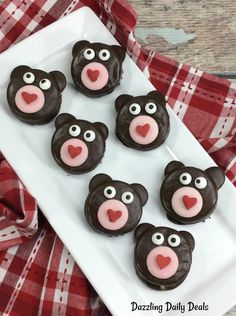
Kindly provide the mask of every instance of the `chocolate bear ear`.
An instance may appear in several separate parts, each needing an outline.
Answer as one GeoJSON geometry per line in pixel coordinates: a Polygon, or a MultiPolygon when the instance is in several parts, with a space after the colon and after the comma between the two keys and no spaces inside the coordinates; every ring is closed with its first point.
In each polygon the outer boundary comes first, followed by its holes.
{"type": "Polygon", "coordinates": [[[57,129],[66,123],[71,121],[75,119],[76,118],[72,115],[68,113],[63,113],[61,114],[56,117],[55,124],[56,129],[57,129]]]}
{"type": "Polygon", "coordinates": [[[11,80],[15,78],[13,77],[19,76],[19,74],[23,74],[22,75],[26,72],[30,71],[32,69],[28,66],[24,65],[19,65],[21,66],[18,66],[12,70],[10,77],[11,80]]]}
{"type": "Polygon", "coordinates": [[[97,122],[93,123],[97,129],[101,132],[105,139],[107,139],[109,132],[108,128],[104,123],[100,122],[97,122]]]}
{"type": "Polygon", "coordinates": [[[184,164],[182,162],[178,161],[171,161],[166,167],[164,171],[164,175],[166,176],[170,174],[174,171],[182,167],[184,167],[184,164]]]}
{"type": "Polygon", "coordinates": [[[66,83],[66,78],[62,72],[58,71],[53,71],[51,72],[50,73],[51,77],[52,76],[56,83],[58,87],[60,92],[61,92],[65,89],[66,83]]]}
{"type": "Polygon", "coordinates": [[[188,242],[192,251],[194,250],[195,246],[195,242],[194,238],[191,233],[190,233],[186,231],[180,231],[181,234],[188,242]]]}
{"type": "Polygon", "coordinates": [[[108,181],[112,180],[112,178],[106,174],[101,173],[96,175],[90,180],[89,187],[89,191],[92,192],[97,186],[106,181],[108,181]]]}
{"type": "Polygon", "coordinates": [[[225,179],[225,175],[222,169],[218,167],[211,167],[205,170],[205,171],[210,177],[212,179],[216,185],[217,189],[219,189],[224,183],[225,179]]]}
{"type": "Polygon", "coordinates": [[[119,112],[122,107],[126,105],[126,104],[129,100],[133,99],[133,96],[126,94],[122,94],[124,95],[121,95],[116,99],[115,104],[116,111],[119,112]]]}
{"type": "Polygon", "coordinates": [[[150,96],[155,99],[158,103],[159,104],[163,106],[164,107],[166,107],[166,100],[164,95],[156,90],[153,90],[155,91],[150,91],[152,92],[148,93],[148,96],[150,96]]]}
{"type": "Polygon", "coordinates": [[[132,184],[131,185],[131,186],[138,194],[141,200],[142,207],[144,205],[145,205],[148,199],[148,193],[146,189],[143,185],[136,183],[132,184]]]}
{"type": "Polygon", "coordinates": [[[86,40],[83,40],[76,42],[73,47],[72,50],[72,56],[74,57],[78,52],[79,51],[89,44],[90,44],[90,42],[86,40]]]}
{"type": "Polygon", "coordinates": [[[112,46],[116,51],[116,52],[120,58],[121,60],[121,62],[123,62],[125,58],[126,52],[124,48],[120,46],[116,45],[112,45],[112,46]]]}
{"type": "Polygon", "coordinates": [[[140,238],[146,231],[155,227],[154,225],[147,223],[141,223],[143,224],[139,224],[136,228],[134,232],[134,237],[137,242],[140,238]]]}

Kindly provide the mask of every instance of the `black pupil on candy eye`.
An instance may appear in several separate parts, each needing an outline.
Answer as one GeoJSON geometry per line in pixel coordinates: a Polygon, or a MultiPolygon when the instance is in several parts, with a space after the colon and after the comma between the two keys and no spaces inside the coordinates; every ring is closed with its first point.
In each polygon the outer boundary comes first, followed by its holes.
{"type": "Polygon", "coordinates": [[[183,180],[187,180],[187,176],[183,176],[182,178],[183,180]]]}
{"type": "Polygon", "coordinates": [[[107,53],[105,51],[102,55],[104,56],[102,57],[106,57],[107,55],[107,53]]]}
{"type": "Polygon", "coordinates": [[[86,137],[91,137],[91,134],[90,133],[86,133],[86,137]]]}
{"type": "Polygon", "coordinates": [[[155,237],[159,240],[162,238],[160,237],[162,236],[158,235],[155,237]]]}
{"type": "Polygon", "coordinates": [[[126,195],[126,199],[129,200],[130,200],[131,196],[130,195],[126,195]]]}
{"type": "Polygon", "coordinates": [[[202,182],[198,179],[198,180],[195,181],[198,183],[202,182]]]}
{"type": "Polygon", "coordinates": [[[29,78],[31,77],[31,74],[27,74],[26,77],[29,78]]]}
{"type": "Polygon", "coordinates": [[[149,104],[149,109],[153,109],[154,107],[155,106],[151,104],[150,106],[149,104]]]}
{"type": "Polygon", "coordinates": [[[130,109],[133,111],[137,110],[136,109],[136,107],[134,106],[130,109]]]}
{"type": "Polygon", "coordinates": [[[72,130],[73,131],[75,132],[76,131],[76,127],[73,127],[72,130]]]}
{"type": "Polygon", "coordinates": [[[176,242],[176,238],[171,238],[171,242],[174,243],[176,242]]]}
{"type": "Polygon", "coordinates": [[[89,51],[88,49],[87,54],[91,54],[92,53],[90,49],[89,51]]]}
{"type": "Polygon", "coordinates": [[[108,189],[107,192],[107,194],[110,194],[108,195],[112,194],[112,190],[110,189],[108,189]]]}
{"type": "Polygon", "coordinates": [[[44,79],[40,82],[45,83],[47,81],[44,79]]]}

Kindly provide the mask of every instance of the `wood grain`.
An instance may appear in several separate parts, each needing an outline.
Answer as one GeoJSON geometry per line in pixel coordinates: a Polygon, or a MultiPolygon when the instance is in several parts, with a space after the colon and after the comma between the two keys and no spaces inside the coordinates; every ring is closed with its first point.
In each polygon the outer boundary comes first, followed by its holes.
{"type": "Polygon", "coordinates": [[[129,0],[138,14],[138,22],[136,34],[142,44],[147,47],[157,51],[181,62],[186,63],[210,72],[236,72],[236,64],[235,60],[236,46],[236,5],[234,0],[213,0],[209,1],[205,0],[144,0],[129,0]],[[176,39],[181,38],[181,32],[183,41],[175,44],[176,39]],[[163,36],[163,29],[165,34],[163,36]]]}

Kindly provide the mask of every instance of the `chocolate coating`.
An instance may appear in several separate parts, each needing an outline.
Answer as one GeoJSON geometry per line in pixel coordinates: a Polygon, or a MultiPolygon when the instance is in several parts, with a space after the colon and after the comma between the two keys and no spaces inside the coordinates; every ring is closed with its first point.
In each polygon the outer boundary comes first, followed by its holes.
{"type": "Polygon", "coordinates": [[[69,173],[75,174],[79,174],[91,171],[99,164],[104,154],[106,146],[105,141],[108,136],[108,129],[106,125],[100,122],[91,123],[89,121],[77,119],[72,115],[63,113],[57,117],[55,122],[56,130],[52,138],[51,145],[52,154],[55,160],[62,169],[69,173]]]}
{"type": "Polygon", "coordinates": [[[112,180],[107,174],[99,174],[91,179],[89,186],[90,191],[85,203],[85,207],[84,209],[86,218],[90,226],[97,232],[111,236],[116,236],[126,234],[136,227],[139,222],[142,215],[142,207],[147,202],[148,196],[147,190],[140,184],[128,184],[122,181],[116,180],[112,180]],[[106,192],[107,190],[111,190],[110,197],[106,192]],[[114,218],[108,216],[111,211],[114,217],[114,218]],[[115,218],[117,214],[119,218],[115,218]],[[124,220],[126,216],[128,220],[124,220]]]}
{"type": "Polygon", "coordinates": [[[100,97],[110,93],[119,85],[122,75],[122,64],[125,58],[125,51],[122,47],[115,45],[108,45],[101,43],[92,43],[84,40],[76,42],[72,50],[73,59],[71,66],[71,72],[73,80],[78,90],[87,96],[92,97],[100,97]]]}
{"type": "Polygon", "coordinates": [[[223,185],[225,178],[223,171],[217,167],[213,167],[209,168],[204,171],[198,168],[185,166],[183,163],[176,161],[172,161],[165,167],[165,178],[162,184],[160,192],[161,201],[167,213],[169,219],[176,223],[187,224],[193,224],[202,221],[210,216],[214,210],[216,206],[218,198],[218,189],[223,185]]]}
{"type": "Polygon", "coordinates": [[[177,231],[168,227],[156,227],[150,224],[144,223],[136,227],[135,234],[136,244],[134,252],[134,262],[137,275],[142,281],[150,287],[157,290],[170,290],[175,288],[183,282],[189,273],[192,261],[192,252],[195,246],[194,238],[188,231],[177,231]],[[161,266],[158,260],[155,254],[152,259],[153,270],[160,274],[159,277],[154,276],[151,272],[148,266],[148,257],[155,250],[162,258],[168,262],[161,266]],[[177,247],[170,244],[170,239],[173,240],[173,238],[178,239],[180,244],[176,243],[177,247]],[[166,277],[170,270],[166,271],[169,268],[173,270],[173,275],[166,277]],[[163,250],[171,255],[165,257],[163,250]],[[160,239],[155,238],[156,234],[158,234],[160,239]],[[158,243],[159,244],[154,243],[153,240],[158,243]],[[161,254],[163,252],[163,258],[161,254]],[[172,236],[172,238],[168,237],[172,236]]]}
{"type": "Polygon", "coordinates": [[[59,71],[46,72],[38,69],[33,69],[27,66],[22,65],[17,67],[12,71],[9,84],[7,90],[7,99],[11,111],[19,120],[32,125],[36,125],[45,124],[52,120],[59,112],[62,100],[61,92],[63,91],[66,85],[66,79],[63,73],[59,71]]]}
{"type": "Polygon", "coordinates": [[[169,133],[170,126],[168,113],[166,109],[166,102],[164,96],[157,91],[153,91],[146,95],[134,97],[129,95],[122,95],[117,98],[115,104],[117,112],[116,127],[116,133],[119,139],[126,145],[135,149],[144,151],[153,149],[159,147],[166,139],[169,133]]]}

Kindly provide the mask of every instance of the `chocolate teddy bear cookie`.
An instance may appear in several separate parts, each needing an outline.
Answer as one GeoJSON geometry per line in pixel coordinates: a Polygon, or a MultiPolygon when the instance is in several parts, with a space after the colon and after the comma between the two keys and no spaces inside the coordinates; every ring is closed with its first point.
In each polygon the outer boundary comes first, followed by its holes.
{"type": "Polygon", "coordinates": [[[193,224],[202,221],[211,215],[216,206],[218,198],[218,190],[223,185],[225,178],[223,171],[218,167],[210,167],[204,171],[194,167],[185,166],[182,162],[176,161],[171,161],[166,167],[164,172],[165,178],[162,184],[160,192],[161,201],[167,213],[169,219],[174,222],[185,224],[193,224]]]}
{"type": "Polygon", "coordinates": [[[116,121],[116,133],[119,139],[126,145],[135,149],[144,151],[153,149],[161,145],[166,139],[169,133],[169,116],[166,109],[166,101],[164,96],[157,91],[153,91],[146,95],[134,97],[130,95],[121,95],[116,99],[115,106],[118,113],[116,121]]]}
{"type": "Polygon", "coordinates": [[[66,85],[66,79],[63,73],[56,71],[47,72],[37,69],[33,69],[27,66],[23,65],[17,67],[12,71],[7,91],[7,98],[10,109],[17,118],[26,123],[33,125],[45,124],[52,120],[59,112],[62,100],[61,93],[64,89],[66,85]]]}
{"type": "Polygon", "coordinates": [[[189,273],[192,261],[192,253],[195,246],[195,242],[193,237],[188,231],[177,231],[171,228],[165,227],[156,227],[151,224],[143,223],[138,226],[135,230],[135,234],[136,244],[134,253],[135,259],[135,267],[138,277],[149,286],[157,290],[168,290],[173,289],[180,285],[185,279],[189,273]]]}
{"type": "Polygon", "coordinates": [[[116,236],[126,234],[136,227],[139,222],[142,215],[142,208],[146,203],[148,199],[148,191],[140,184],[135,183],[133,184],[128,184],[124,182],[116,180],[112,180],[111,177],[105,174],[98,174],[92,178],[89,184],[89,194],[85,203],[85,215],[88,222],[95,231],[111,236],[116,236]]]}
{"type": "Polygon", "coordinates": [[[100,163],[105,151],[105,142],[108,136],[108,129],[106,125],[100,122],[91,123],[89,121],[77,119],[72,114],[62,113],[56,119],[55,124],[56,130],[53,136],[51,144],[52,155],[59,166],[67,172],[74,174],[81,174],[92,170],[100,163]]]}
{"type": "Polygon", "coordinates": [[[72,50],[73,59],[71,66],[71,74],[77,89],[84,94],[90,97],[99,97],[110,93],[119,85],[122,74],[122,64],[125,58],[125,50],[121,47],[117,45],[108,45],[100,43],[91,43],[85,40],[77,41],[72,50]]]}

